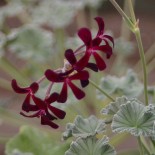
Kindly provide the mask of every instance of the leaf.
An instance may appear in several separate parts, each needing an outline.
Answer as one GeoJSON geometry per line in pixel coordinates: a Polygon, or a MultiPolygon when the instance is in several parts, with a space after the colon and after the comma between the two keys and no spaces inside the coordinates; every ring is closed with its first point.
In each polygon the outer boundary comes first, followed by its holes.
{"type": "Polygon", "coordinates": [[[120,97],[117,97],[115,102],[112,102],[107,106],[101,110],[101,113],[104,115],[112,115],[112,116],[117,113],[117,111],[121,108],[119,107],[123,104],[126,104],[129,100],[124,96],[120,97]]]}
{"type": "Polygon", "coordinates": [[[135,48],[134,43],[130,41],[128,41],[121,37],[120,37],[116,39],[115,40],[115,48],[114,52],[116,52],[116,54],[120,54],[124,56],[128,56],[132,54],[134,52],[135,48]]]}
{"type": "Polygon", "coordinates": [[[29,152],[24,153],[16,149],[14,149],[10,155],[35,155],[33,153],[29,153],[29,152]]]}
{"type": "Polygon", "coordinates": [[[75,125],[71,123],[67,123],[66,127],[66,131],[62,134],[62,139],[64,140],[66,140],[74,135],[72,135],[72,130],[74,126],[75,125]]]}
{"type": "Polygon", "coordinates": [[[81,116],[77,116],[75,119],[74,123],[72,125],[71,123],[67,125],[67,129],[66,130],[63,134],[63,138],[66,139],[70,137],[72,134],[75,137],[83,137],[94,136],[95,134],[102,133],[105,131],[105,126],[106,126],[103,120],[100,120],[96,118],[96,117],[92,115],[92,116],[89,117],[85,119],[81,116]]]}
{"type": "MultiPolygon", "coordinates": [[[[128,71],[125,76],[121,77],[112,76],[108,76],[101,79],[100,86],[101,88],[109,94],[113,94],[124,95],[130,98],[136,97],[140,95],[143,89],[143,85],[141,83],[138,79],[137,74],[132,71],[133,70],[128,70],[128,71]]],[[[105,97],[101,92],[97,91],[97,97],[100,99],[105,99],[105,97]]]]}
{"type": "Polygon", "coordinates": [[[5,151],[6,155],[12,155],[13,150],[16,149],[17,149],[23,153],[25,153],[29,152],[33,154],[34,155],[64,155],[65,151],[69,148],[69,144],[68,143],[64,144],[59,144],[55,143],[55,142],[49,134],[42,132],[35,128],[32,128],[27,126],[23,126],[22,128],[21,126],[20,132],[14,137],[10,139],[6,145],[6,149],[5,151]]]}
{"type": "Polygon", "coordinates": [[[147,136],[152,136],[154,132],[153,129],[155,118],[154,111],[154,107],[153,105],[145,106],[139,102],[138,101],[133,101],[128,103],[121,106],[119,111],[114,115],[112,123],[112,128],[113,132],[117,132],[119,133],[123,132],[127,132],[135,136],[142,136],[140,135],[147,136]]]}
{"type": "Polygon", "coordinates": [[[75,16],[80,6],[79,2],[77,1],[72,2],[68,1],[56,0],[58,1],[52,0],[47,0],[45,1],[40,1],[39,5],[36,6],[35,9],[32,10],[32,22],[34,22],[36,24],[45,24],[45,23],[53,28],[60,29],[58,28],[63,28],[69,25],[75,16]]]}
{"type": "Polygon", "coordinates": [[[105,137],[99,140],[98,141],[96,137],[89,137],[85,138],[79,138],[74,142],[72,142],[72,143],[69,150],[64,154],[66,155],[116,155],[116,152],[113,147],[108,144],[108,137],[105,137]]]}
{"type": "Polygon", "coordinates": [[[51,31],[50,33],[38,27],[28,26],[24,26],[13,31],[12,33],[16,33],[16,39],[8,46],[10,50],[18,55],[18,57],[22,58],[23,59],[28,59],[30,58],[37,61],[43,61],[47,60],[47,58],[51,56],[52,52],[52,46],[54,42],[51,31]]]}

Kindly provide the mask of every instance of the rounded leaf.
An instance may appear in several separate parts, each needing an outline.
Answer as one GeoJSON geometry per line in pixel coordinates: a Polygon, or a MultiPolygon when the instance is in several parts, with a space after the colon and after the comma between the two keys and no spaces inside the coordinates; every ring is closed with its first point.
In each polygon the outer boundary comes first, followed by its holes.
{"type": "Polygon", "coordinates": [[[139,102],[137,101],[134,101],[130,102],[121,106],[119,111],[114,115],[112,125],[111,124],[113,132],[117,132],[119,133],[123,132],[127,132],[135,136],[141,136],[141,135],[145,136],[149,136],[153,135],[154,132],[153,129],[155,118],[153,105],[151,106],[145,106],[139,102]]]}
{"type": "Polygon", "coordinates": [[[108,144],[108,137],[105,137],[99,140],[98,141],[96,137],[89,137],[85,138],[79,138],[74,142],[72,142],[70,148],[65,154],[66,155],[91,155],[89,154],[94,155],[116,155],[116,152],[113,147],[108,144]]]}

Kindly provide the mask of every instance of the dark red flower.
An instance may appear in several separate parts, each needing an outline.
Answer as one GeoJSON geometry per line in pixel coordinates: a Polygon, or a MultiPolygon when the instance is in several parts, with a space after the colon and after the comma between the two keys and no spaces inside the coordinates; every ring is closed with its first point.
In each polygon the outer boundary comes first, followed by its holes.
{"type": "MultiPolygon", "coordinates": [[[[72,68],[78,72],[80,72],[80,70],[78,70],[77,62],[78,62],[72,49],[69,49],[65,51],[65,58],[67,59],[66,66],[67,67],[68,65],[68,68],[72,69],[72,68]]],[[[92,63],[88,63],[86,66],[86,68],[88,68],[96,72],[98,71],[98,68],[96,64],[92,63]]],[[[86,80],[80,80],[82,88],[83,87],[85,87],[89,84],[89,80],[88,79],[86,80]]]]}
{"type": "Polygon", "coordinates": [[[57,101],[62,103],[66,102],[67,99],[68,87],[69,86],[74,94],[76,98],[80,100],[81,99],[85,96],[85,93],[74,84],[71,82],[74,80],[88,80],[89,76],[89,73],[86,71],[81,71],[76,73],[72,73],[74,72],[74,69],[64,73],[57,73],[52,70],[48,69],[47,71],[46,69],[45,75],[48,80],[52,82],[59,83],[63,83],[62,89],[59,96],[57,101]]]}
{"type": "Polygon", "coordinates": [[[22,110],[27,111],[25,112],[34,111],[38,110],[38,107],[35,105],[30,104],[31,97],[38,91],[39,87],[38,83],[35,82],[30,85],[29,87],[25,87],[23,88],[18,86],[18,85],[15,79],[13,79],[11,85],[12,83],[12,87],[15,92],[21,94],[27,94],[27,95],[22,105],[22,110]]]}
{"type": "Polygon", "coordinates": [[[32,98],[34,102],[38,108],[35,113],[31,115],[27,115],[22,112],[20,112],[20,114],[26,117],[40,117],[41,119],[41,124],[44,125],[48,125],[55,129],[59,127],[58,125],[53,122],[53,120],[56,120],[57,118],[62,119],[65,117],[66,113],[62,110],[55,107],[50,104],[54,102],[57,100],[58,95],[57,93],[53,93],[51,96],[44,100],[44,101],[37,97],[33,95],[32,98]]]}
{"type": "Polygon", "coordinates": [[[78,35],[80,38],[84,43],[86,47],[86,51],[84,56],[77,62],[76,67],[77,65],[77,70],[81,70],[86,67],[88,63],[91,56],[92,54],[96,62],[97,66],[99,70],[104,70],[106,67],[106,65],[104,61],[101,57],[97,52],[97,51],[101,51],[101,52],[106,54],[107,58],[110,58],[112,54],[112,48],[109,44],[108,40],[110,40],[114,45],[113,38],[111,36],[107,35],[104,34],[104,22],[102,18],[98,17],[95,18],[95,19],[97,22],[99,29],[97,34],[95,38],[93,39],[92,40],[92,35],[90,30],[87,28],[82,28],[78,31],[78,35]],[[104,45],[101,45],[101,42],[104,41],[104,45]]]}

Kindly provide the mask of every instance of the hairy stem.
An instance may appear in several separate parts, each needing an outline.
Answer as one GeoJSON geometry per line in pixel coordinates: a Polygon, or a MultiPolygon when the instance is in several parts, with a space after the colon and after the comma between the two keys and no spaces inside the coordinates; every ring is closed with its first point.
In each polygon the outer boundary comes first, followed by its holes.
{"type": "Polygon", "coordinates": [[[137,42],[140,56],[143,72],[144,89],[145,99],[145,104],[148,105],[148,100],[147,85],[147,74],[146,63],[144,50],[142,41],[141,36],[141,35],[139,27],[138,23],[139,25],[139,19],[137,22],[136,19],[133,7],[132,2],[131,0],[128,0],[129,7],[132,21],[133,22],[135,26],[135,30],[134,32],[137,42]]]}
{"type": "Polygon", "coordinates": [[[95,83],[91,80],[89,78],[89,82],[97,89],[102,93],[108,98],[112,101],[114,102],[115,100],[103,90],[95,83]]]}
{"type": "Polygon", "coordinates": [[[139,146],[139,149],[140,155],[144,155],[142,144],[140,138],[141,137],[137,137],[138,142],[139,146]]]}
{"type": "Polygon", "coordinates": [[[118,11],[121,15],[121,16],[125,18],[125,20],[127,23],[129,27],[135,35],[137,41],[140,57],[142,65],[143,71],[144,88],[145,98],[145,104],[148,105],[148,101],[147,86],[147,75],[146,64],[144,52],[143,46],[141,38],[140,30],[139,28],[138,21],[136,21],[135,15],[133,7],[131,0],[128,0],[129,8],[131,16],[132,19],[130,21],[130,19],[124,12],[116,2],[115,0],[110,0],[110,1],[118,11]]]}

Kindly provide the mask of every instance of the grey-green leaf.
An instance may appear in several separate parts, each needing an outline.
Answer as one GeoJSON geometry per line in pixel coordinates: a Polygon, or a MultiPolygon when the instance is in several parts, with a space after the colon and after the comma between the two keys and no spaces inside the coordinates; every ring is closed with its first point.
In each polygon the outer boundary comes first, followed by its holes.
{"type": "Polygon", "coordinates": [[[79,138],[74,142],[72,142],[72,143],[69,150],[64,154],[67,155],[116,155],[116,152],[113,147],[108,144],[108,138],[106,137],[103,138],[99,140],[98,141],[96,137],[88,137],[86,138],[79,138]]]}
{"type": "Polygon", "coordinates": [[[66,130],[63,135],[64,139],[66,139],[70,137],[70,135],[73,135],[75,137],[85,137],[92,136],[99,133],[103,133],[105,130],[105,126],[106,126],[104,122],[104,120],[97,119],[96,117],[92,115],[92,116],[89,117],[85,119],[81,116],[77,116],[75,119],[74,123],[72,124],[68,124],[68,126],[66,130]]]}
{"type": "Polygon", "coordinates": [[[119,107],[123,104],[126,104],[129,100],[124,96],[120,97],[117,97],[115,102],[112,102],[106,106],[106,107],[101,110],[101,113],[104,115],[112,115],[112,116],[117,113],[117,111],[121,108],[119,107]]]}
{"type": "Polygon", "coordinates": [[[9,46],[9,48],[10,50],[18,55],[18,57],[25,59],[30,59],[30,58],[37,61],[43,61],[48,59],[52,54],[52,46],[54,42],[51,31],[50,33],[40,28],[35,26],[26,26],[19,28],[16,31],[15,29],[16,34],[16,38],[9,46]]]}
{"type": "Polygon", "coordinates": [[[6,155],[12,155],[12,153],[14,150],[15,149],[19,149],[17,150],[23,153],[29,153],[29,152],[33,154],[34,155],[64,155],[65,151],[69,148],[69,144],[66,142],[65,144],[55,143],[55,141],[56,140],[52,139],[52,135],[50,135],[41,131],[38,129],[27,126],[23,126],[22,128],[21,126],[20,132],[14,137],[10,139],[6,145],[6,149],[5,151],[6,155]]]}
{"type": "Polygon", "coordinates": [[[10,155],[35,155],[33,153],[27,152],[24,153],[18,150],[19,149],[14,149],[10,155]]]}
{"type": "MultiPolygon", "coordinates": [[[[125,95],[126,96],[129,98],[131,98],[136,97],[140,95],[143,89],[143,87],[137,76],[138,75],[131,70],[128,70],[128,71],[125,76],[121,77],[112,76],[108,76],[101,79],[100,86],[101,88],[109,94],[125,95]]],[[[105,99],[105,97],[101,92],[97,91],[97,97],[100,99],[105,99]]]]}
{"type": "Polygon", "coordinates": [[[142,136],[140,135],[147,136],[152,136],[154,132],[153,129],[155,118],[154,111],[154,107],[153,105],[145,106],[139,102],[137,101],[134,101],[130,102],[121,106],[119,111],[114,115],[112,125],[111,124],[113,132],[117,132],[119,133],[124,132],[128,132],[135,136],[142,136]]]}

